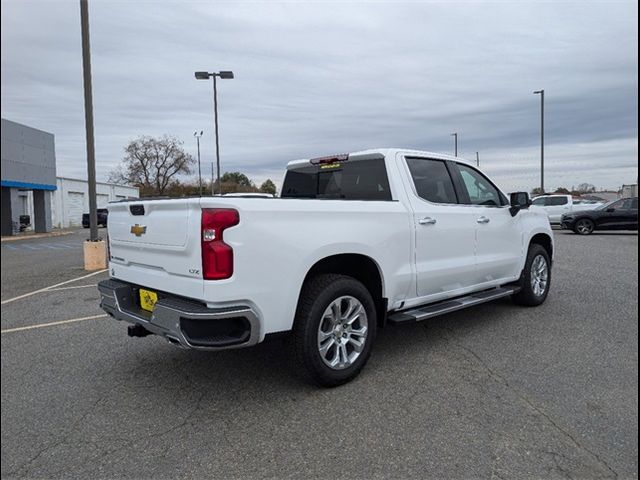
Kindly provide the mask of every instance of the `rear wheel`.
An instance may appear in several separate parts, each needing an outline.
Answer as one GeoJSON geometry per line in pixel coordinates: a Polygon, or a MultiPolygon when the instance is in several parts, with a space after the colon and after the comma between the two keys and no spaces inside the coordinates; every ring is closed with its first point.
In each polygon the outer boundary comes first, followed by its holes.
{"type": "Polygon", "coordinates": [[[293,347],[297,365],[305,377],[312,382],[321,386],[330,387],[341,385],[355,378],[367,362],[375,338],[377,325],[375,305],[370,293],[362,283],[350,277],[333,274],[325,274],[314,277],[305,283],[299,303],[293,330],[293,347]]]}
{"type": "Polygon", "coordinates": [[[588,235],[594,232],[595,226],[594,222],[589,219],[585,218],[577,221],[574,228],[575,233],[582,235],[588,235]]]}
{"type": "Polygon", "coordinates": [[[549,290],[551,282],[551,264],[549,256],[545,248],[538,244],[532,244],[529,249],[525,266],[520,282],[521,289],[517,294],[513,295],[513,300],[520,305],[529,306],[537,306],[541,304],[546,300],[549,290]]]}

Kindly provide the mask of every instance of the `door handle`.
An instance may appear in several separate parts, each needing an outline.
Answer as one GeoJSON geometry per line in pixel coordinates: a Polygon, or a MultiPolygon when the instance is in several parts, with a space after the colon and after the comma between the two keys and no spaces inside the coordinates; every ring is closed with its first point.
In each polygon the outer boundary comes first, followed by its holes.
{"type": "Polygon", "coordinates": [[[435,225],[437,222],[437,220],[433,218],[429,217],[425,217],[421,219],[420,219],[418,223],[422,225],[435,225]]]}
{"type": "Polygon", "coordinates": [[[490,222],[490,220],[488,217],[482,216],[477,219],[477,223],[482,224],[486,224],[490,222]]]}

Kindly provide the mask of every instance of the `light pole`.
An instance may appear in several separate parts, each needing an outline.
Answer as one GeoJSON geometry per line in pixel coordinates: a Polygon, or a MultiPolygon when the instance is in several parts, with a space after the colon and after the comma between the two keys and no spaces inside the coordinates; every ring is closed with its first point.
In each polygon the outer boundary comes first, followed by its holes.
{"type": "Polygon", "coordinates": [[[98,241],[97,207],[96,184],[95,150],[94,137],[91,67],[90,42],[88,10],[88,4],[87,0],[80,0],[81,26],[82,50],[83,72],[84,99],[85,119],[87,161],[89,204],[90,241],[94,242],[98,241]]]}
{"type": "Polygon", "coordinates": [[[541,193],[545,193],[544,184],[544,93],[545,93],[543,88],[542,90],[534,91],[533,94],[540,94],[541,98],[541,128],[540,132],[541,144],[541,174],[540,185],[541,193]]]}
{"type": "Polygon", "coordinates": [[[479,153],[480,152],[476,151],[476,160],[477,166],[478,168],[480,164],[479,157],[479,153]]]}
{"type": "Polygon", "coordinates": [[[458,155],[458,133],[456,132],[454,133],[452,133],[451,136],[454,136],[455,146],[455,150],[454,150],[456,158],[458,155]]]}
{"type": "Polygon", "coordinates": [[[197,132],[198,131],[194,132],[194,137],[196,138],[197,142],[197,151],[198,167],[199,189],[199,193],[201,197],[203,192],[202,183],[201,167],[200,150],[200,138],[203,134],[203,131],[197,132]]]}
{"type": "Polygon", "coordinates": [[[234,75],[232,71],[209,72],[203,71],[195,72],[195,78],[201,80],[207,80],[212,77],[213,81],[213,88],[214,110],[215,141],[218,188],[218,193],[221,194],[220,175],[219,141],[218,130],[217,100],[217,84],[216,80],[218,76],[222,79],[233,79],[234,75]]]}

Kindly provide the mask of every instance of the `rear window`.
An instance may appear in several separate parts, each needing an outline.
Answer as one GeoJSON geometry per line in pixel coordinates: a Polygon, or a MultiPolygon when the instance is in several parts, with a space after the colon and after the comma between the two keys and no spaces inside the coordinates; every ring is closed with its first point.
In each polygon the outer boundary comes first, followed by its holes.
{"type": "Polygon", "coordinates": [[[361,160],[349,160],[338,163],[318,165],[310,165],[306,167],[292,169],[287,171],[282,189],[281,198],[343,199],[348,200],[379,200],[388,201],[392,199],[385,165],[383,158],[361,160]]]}
{"type": "Polygon", "coordinates": [[[566,197],[548,197],[546,205],[549,206],[559,206],[568,204],[568,198],[566,197]]]}

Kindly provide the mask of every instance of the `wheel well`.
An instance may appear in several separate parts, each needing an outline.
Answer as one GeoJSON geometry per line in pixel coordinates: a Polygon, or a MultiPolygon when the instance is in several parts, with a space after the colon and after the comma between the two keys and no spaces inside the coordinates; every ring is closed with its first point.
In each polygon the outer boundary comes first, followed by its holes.
{"type": "Polygon", "coordinates": [[[538,244],[542,246],[546,250],[548,254],[550,259],[553,259],[553,245],[550,235],[540,233],[533,236],[529,244],[538,244]]]}
{"type": "Polygon", "coordinates": [[[378,323],[382,326],[386,325],[387,302],[383,295],[383,284],[381,274],[377,265],[374,260],[367,256],[359,254],[338,254],[320,260],[314,264],[305,277],[304,282],[320,274],[331,273],[349,276],[361,282],[367,289],[370,293],[376,305],[378,315],[378,323]]]}

